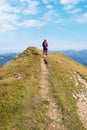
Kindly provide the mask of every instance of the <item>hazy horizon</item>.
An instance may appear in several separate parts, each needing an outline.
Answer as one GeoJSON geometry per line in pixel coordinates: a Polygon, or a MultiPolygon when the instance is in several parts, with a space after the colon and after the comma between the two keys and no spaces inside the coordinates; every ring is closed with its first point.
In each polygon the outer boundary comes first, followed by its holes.
{"type": "MultiPolygon", "coordinates": [[[[50,51],[54,52],[61,51],[87,51],[87,49],[64,49],[66,50],[62,49],[58,50],[60,49],[54,49],[52,50],[48,50],[48,52],[52,52],[50,51]]],[[[26,49],[18,51],[19,50],[9,50],[11,51],[8,50],[0,51],[0,54],[11,53],[21,53],[27,49],[26,47],[26,49]]],[[[42,49],[41,48],[41,50],[42,50],[42,49]]]]}

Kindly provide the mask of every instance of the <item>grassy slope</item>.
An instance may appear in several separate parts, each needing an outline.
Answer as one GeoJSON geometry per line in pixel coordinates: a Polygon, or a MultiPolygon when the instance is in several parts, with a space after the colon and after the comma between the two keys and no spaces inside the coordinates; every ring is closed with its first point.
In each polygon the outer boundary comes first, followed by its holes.
{"type": "Polygon", "coordinates": [[[67,57],[59,53],[55,53],[53,54],[49,54],[48,59],[49,70],[50,74],[49,73],[50,77],[50,80],[52,84],[52,90],[55,97],[61,109],[63,114],[63,118],[62,118],[64,123],[67,127],[70,130],[86,130],[83,127],[83,126],[80,121],[76,111],[76,100],[77,99],[73,98],[72,93],[77,93],[79,92],[81,88],[81,84],[80,83],[77,85],[75,84],[76,80],[76,73],[78,73],[83,77],[86,79],[87,79],[87,68],[74,61],[67,57]]]}
{"type": "MultiPolygon", "coordinates": [[[[7,64],[0,68],[0,130],[46,130],[46,127],[49,122],[49,120],[47,116],[46,115],[46,101],[42,101],[37,95],[39,94],[40,87],[41,65],[41,58],[40,53],[41,53],[38,49],[30,47],[22,54],[7,64]]],[[[63,115],[63,121],[69,130],[85,130],[82,125],[77,114],[76,113],[76,100],[77,99],[73,98],[72,93],[77,93],[79,92],[81,88],[81,84],[80,83],[76,86],[75,84],[76,80],[76,72],[80,74],[83,78],[87,79],[87,71],[86,67],[83,66],[66,57],[65,56],[58,53],[53,53],[55,54],[49,54],[48,59],[48,65],[50,74],[49,75],[49,80],[51,81],[52,85],[52,91],[62,111],[63,115]]]]}
{"type": "Polygon", "coordinates": [[[40,88],[40,82],[41,68],[41,64],[40,59],[41,61],[40,51],[35,48],[30,47],[22,54],[7,64],[0,68],[0,130],[41,130],[45,129],[46,125],[45,106],[43,102],[41,101],[35,103],[35,95],[38,95],[40,88]]]}

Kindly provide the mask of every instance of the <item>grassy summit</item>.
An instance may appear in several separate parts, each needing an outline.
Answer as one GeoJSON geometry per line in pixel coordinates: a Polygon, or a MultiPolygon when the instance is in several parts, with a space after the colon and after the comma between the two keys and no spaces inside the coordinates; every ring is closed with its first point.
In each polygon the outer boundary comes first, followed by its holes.
{"type": "MultiPolygon", "coordinates": [[[[2,67],[0,69],[0,130],[47,130],[47,127],[50,122],[50,120],[48,116],[47,115],[47,107],[49,104],[49,102],[45,100],[42,100],[40,96],[39,98],[39,93],[41,89],[40,85],[41,77],[41,51],[38,49],[34,47],[29,47],[21,54],[16,58],[6,64],[2,67]]],[[[58,107],[61,109],[62,115],[62,121],[68,130],[85,130],[77,114],[76,101],[77,103],[78,97],[76,100],[73,96],[73,92],[74,94],[79,93],[79,92],[82,88],[82,84],[78,81],[77,77],[77,73],[78,74],[87,81],[87,68],[74,61],[67,57],[61,54],[57,53],[52,53],[54,54],[49,54],[47,59],[48,63],[49,76],[49,80],[52,86],[51,91],[52,89],[52,94],[55,98],[57,102],[58,107]]]]}
{"type": "Polygon", "coordinates": [[[44,110],[42,102],[35,104],[35,95],[37,95],[40,89],[40,85],[41,63],[41,57],[40,55],[41,51],[34,47],[30,47],[27,49],[21,54],[16,58],[2,67],[0,69],[0,130],[28,130],[34,130],[32,129],[39,130],[41,126],[42,127],[43,124],[41,123],[39,127],[39,123],[45,120],[42,114],[42,112],[44,116],[44,110]],[[40,119],[41,121],[38,120],[40,119]]]}

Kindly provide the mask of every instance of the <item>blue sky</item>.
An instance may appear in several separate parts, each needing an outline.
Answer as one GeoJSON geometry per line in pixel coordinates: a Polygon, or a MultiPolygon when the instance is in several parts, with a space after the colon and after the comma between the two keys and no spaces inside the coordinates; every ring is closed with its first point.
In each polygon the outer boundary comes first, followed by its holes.
{"type": "Polygon", "coordinates": [[[37,48],[42,49],[42,42],[44,38],[46,38],[48,42],[49,46],[49,50],[55,50],[78,49],[87,49],[87,0],[0,0],[0,52],[11,51],[22,51],[26,49],[27,47],[32,46],[39,47],[37,48]]]}

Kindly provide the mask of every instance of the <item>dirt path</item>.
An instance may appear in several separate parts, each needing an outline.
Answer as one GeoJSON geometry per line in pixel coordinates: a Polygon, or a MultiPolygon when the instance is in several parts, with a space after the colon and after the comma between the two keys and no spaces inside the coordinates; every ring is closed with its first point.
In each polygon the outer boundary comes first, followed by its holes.
{"type": "Polygon", "coordinates": [[[48,107],[47,105],[48,110],[47,115],[50,119],[50,122],[48,126],[47,130],[66,130],[63,125],[62,122],[62,118],[60,109],[58,109],[58,107],[54,98],[52,95],[50,90],[52,86],[51,85],[48,79],[49,74],[47,66],[47,62],[42,58],[41,63],[42,70],[41,83],[41,89],[40,94],[42,99],[44,100],[44,99],[48,101],[49,103],[48,107]]]}
{"type": "Polygon", "coordinates": [[[79,96],[78,94],[79,99],[77,103],[78,111],[78,115],[79,115],[84,127],[86,128],[86,130],[87,130],[87,82],[83,79],[82,78],[81,76],[78,76],[78,79],[82,84],[85,90],[82,90],[79,94],[79,96]]]}

